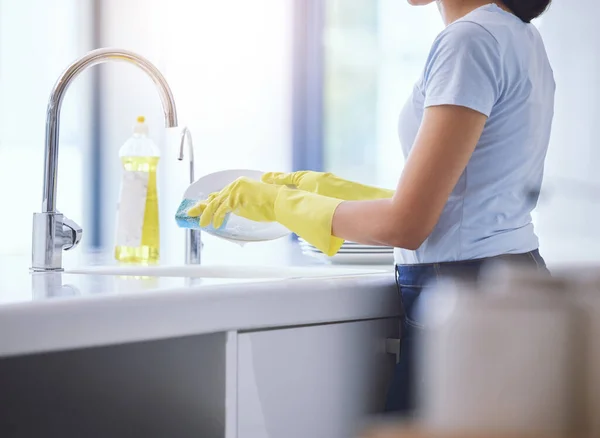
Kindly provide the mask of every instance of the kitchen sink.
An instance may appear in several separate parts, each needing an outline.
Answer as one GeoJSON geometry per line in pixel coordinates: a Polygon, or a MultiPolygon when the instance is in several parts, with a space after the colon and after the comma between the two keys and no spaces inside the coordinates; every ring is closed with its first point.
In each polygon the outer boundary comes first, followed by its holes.
{"type": "Polygon", "coordinates": [[[180,265],[170,266],[164,265],[148,266],[126,265],[107,265],[105,266],[89,266],[66,270],[65,273],[70,274],[108,275],[131,276],[166,277],[213,278],[254,279],[282,279],[305,278],[321,278],[347,276],[356,276],[390,272],[384,268],[349,268],[326,266],[305,267],[273,266],[205,265],[180,265]]]}

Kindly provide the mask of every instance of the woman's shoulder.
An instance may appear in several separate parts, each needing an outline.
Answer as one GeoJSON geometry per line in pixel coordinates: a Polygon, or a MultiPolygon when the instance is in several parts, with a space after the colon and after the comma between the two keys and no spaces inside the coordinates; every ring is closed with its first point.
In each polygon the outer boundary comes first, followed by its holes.
{"type": "Polygon", "coordinates": [[[500,43],[494,34],[488,29],[480,23],[471,20],[461,19],[447,26],[437,37],[433,43],[428,61],[432,62],[439,58],[444,59],[449,56],[454,57],[473,56],[477,57],[482,56],[486,58],[493,57],[500,57],[500,43]]]}
{"type": "Polygon", "coordinates": [[[515,39],[522,39],[521,37],[525,32],[529,34],[533,25],[522,22],[519,18],[508,12],[501,9],[496,5],[490,4],[477,9],[447,26],[437,37],[433,47],[437,44],[457,44],[469,46],[476,46],[480,44],[490,44],[493,42],[503,53],[507,47],[514,46],[515,39]]]}
{"type": "Polygon", "coordinates": [[[499,43],[493,32],[482,24],[475,21],[461,19],[447,26],[438,36],[434,44],[447,44],[476,45],[481,42],[492,42],[499,43]]]}

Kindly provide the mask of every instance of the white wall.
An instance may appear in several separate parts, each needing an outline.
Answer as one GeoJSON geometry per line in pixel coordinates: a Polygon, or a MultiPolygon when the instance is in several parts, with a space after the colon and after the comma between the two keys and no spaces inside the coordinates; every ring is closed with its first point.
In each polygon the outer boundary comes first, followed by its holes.
{"type": "MultiPolygon", "coordinates": [[[[291,166],[291,124],[290,120],[291,72],[291,0],[257,0],[250,2],[239,0],[174,0],[167,2],[160,0],[102,0],[102,45],[125,48],[138,52],[155,63],[169,81],[177,103],[180,125],[190,126],[196,148],[197,176],[227,168],[252,168],[268,170],[288,170],[291,166]]],[[[176,132],[165,135],[160,102],[151,82],[133,67],[120,65],[103,66],[102,111],[104,202],[102,225],[105,246],[111,248],[119,180],[118,149],[131,133],[131,126],[137,115],[146,115],[151,125],[151,133],[162,147],[160,174],[162,260],[183,261],[183,232],[175,228],[173,216],[187,183],[186,164],[176,161],[178,144],[176,132]]]]}
{"type": "Polygon", "coordinates": [[[557,86],[554,127],[546,167],[545,185],[546,199],[542,198],[538,212],[538,231],[541,241],[541,247],[548,261],[558,261],[600,259],[600,231],[597,225],[600,221],[600,140],[597,133],[600,116],[599,108],[597,103],[600,99],[600,28],[597,17],[600,12],[600,5],[594,0],[580,0],[576,2],[555,1],[551,9],[543,19],[540,27],[555,74],[557,86]],[[580,190],[578,182],[599,186],[592,190],[580,190]]]}

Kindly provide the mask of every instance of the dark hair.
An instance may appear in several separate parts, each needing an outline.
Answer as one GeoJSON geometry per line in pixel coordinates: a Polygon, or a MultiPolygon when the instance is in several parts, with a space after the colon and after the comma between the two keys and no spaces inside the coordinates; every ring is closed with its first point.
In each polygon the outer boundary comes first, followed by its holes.
{"type": "Polygon", "coordinates": [[[505,5],[519,18],[527,24],[544,13],[549,6],[552,0],[502,0],[505,5]]]}

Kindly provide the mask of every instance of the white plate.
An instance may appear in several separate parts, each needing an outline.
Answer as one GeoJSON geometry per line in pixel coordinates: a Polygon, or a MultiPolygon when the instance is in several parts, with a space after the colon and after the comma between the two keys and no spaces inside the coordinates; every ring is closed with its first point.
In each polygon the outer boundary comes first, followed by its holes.
{"type": "MultiPolygon", "coordinates": [[[[343,243],[346,245],[359,245],[364,246],[364,244],[359,243],[347,240],[343,243]]],[[[298,237],[298,240],[304,242],[308,243],[306,240],[301,237],[298,237]]],[[[369,246],[381,246],[379,245],[366,245],[369,246]]]]}
{"type": "MultiPolygon", "coordinates": [[[[393,254],[393,250],[371,250],[349,249],[345,249],[343,248],[338,251],[338,253],[353,254],[393,254]]],[[[322,252],[318,249],[313,247],[308,247],[301,246],[302,251],[318,252],[316,253],[322,252]]]]}
{"type": "MultiPolygon", "coordinates": [[[[353,242],[346,241],[342,246],[342,248],[352,249],[369,250],[393,251],[393,247],[388,246],[372,245],[366,245],[353,242]]],[[[300,246],[306,246],[315,248],[310,243],[300,237],[298,238],[300,246]]]]}
{"type": "MultiPolygon", "coordinates": [[[[234,241],[243,242],[253,242],[273,240],[281,238],[290,234],[289,230],[283,226],[275,222],[264,223],[252,221],[233,214],[230,214],[225,225],[221,228],[216,230],[211,227],[203,230],[208,233],[219,237],[234,241]]],[[[239,177],[246,177],[260,181],[264,172],[255,170],[241,169],[233,169],[216,172],[202,177],[188,187],[184,194],[184,198],[200,201],[206,199],[210,194],[221,190],[239,177]]]]}
{"type": "MultiPolygon", "coordinates": [[[[369,253],[393,253],[393,248],[387,247],[365,247],[355,246],[357,247],[352,246],[348,247],[342,246],[339,252],[346,252],[369,253]]],[[[300,243],[299,245],[301,249],[306,250],[315,251],[320,252],[317,248],[309,244],[304,243],[300,243]]]]}
{"type": "Polygon", "coordinates": [[[332,257],[328,257],[321,253],[305,252],[306,255],[328,261],[333,264],[362,265],[386,265],[395,263],[393,253],[387,254],[341,254],[339,253],[332,257]]]}
{"type": "MultiPolygon", "coordinates": [[[[339,251],[336,255],[338,254],[351,255],[370,256],[389,255],[393,255],[393,252],[374,252],[352,251],[339,251]]],[[[307,253],[322,254],[322,252],[317,250],[313,250],[305,249],[304,252],[307,253]]]]}

